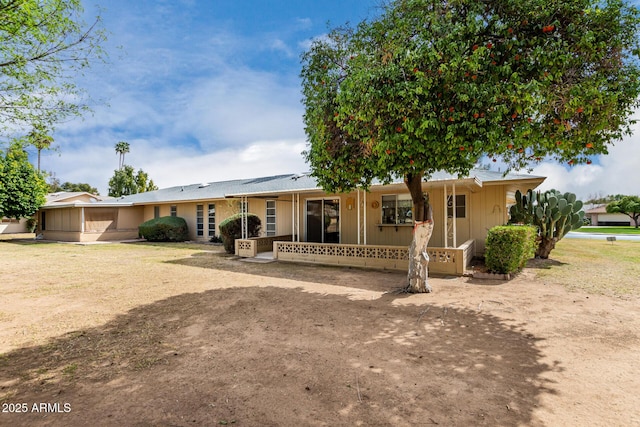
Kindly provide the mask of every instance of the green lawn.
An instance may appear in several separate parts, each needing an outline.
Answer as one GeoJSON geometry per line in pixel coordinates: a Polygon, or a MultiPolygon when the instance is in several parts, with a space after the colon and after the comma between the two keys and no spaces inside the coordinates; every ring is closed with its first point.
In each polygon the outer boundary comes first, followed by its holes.
{"type": "Polygon", "coordinates": [[[601,226],[584,226],[579,229],[574,231],[578,232],[587,233],[610,234],[619,234],[636,235],[640,235],[640,228],[636,228],[631,226],[617,226],[613,227],[601,226]]]}
{"type": "Polygon", "coordinates": [[[571,289],[582,290],[590,293],[624,297],[640,295],[640,285],[637,280],[640,275],[640,242],[626,241],[619,241],[610,243],[603,240],[587,239],[569,239],[565,238],[560,241],[550,255],[548,260],[534,260],[530,261],[531,266],[536,268],[536,278],[545,282],[559,284],[571,289]]]}

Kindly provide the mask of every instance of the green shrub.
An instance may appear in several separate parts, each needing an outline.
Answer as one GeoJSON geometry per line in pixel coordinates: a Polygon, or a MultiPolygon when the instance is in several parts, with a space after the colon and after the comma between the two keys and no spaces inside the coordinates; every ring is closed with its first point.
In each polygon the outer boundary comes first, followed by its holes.
{"type": "MultiPolygon", "coordinates": [[[[235,240],[241,238],[242,234],[242,214],[234,214],[220,223],[219,228],[226,252],[229,253],[235,253],[235,240]]],[[[248,226],[248,237],[258,237],[261,227],[261,221],[257,215],[249,213],[247,214],[248,226]]]]}
{"type": "Polygon", "coordinates": [[[221,237],[216,235],[213,235],[210,239],[209,241],[212,243],[216,243],[218,244],[223,243],[223,241],[221,237]]]}
{"type": "Polygon", "coordinates": [[[512,225],[508,226],[499,226],[490,228],[486,241],[485,263],[490,272],[504,274],[513,273],[524,267],[528,259],[534,258],[535,252],[537,231],[536,227],[530,226],[525,226],[512,225]]]}
{"type": "Polygon", "coordinates": [[[29,217],[26,222],[26,228],[29,233],[34,233],[37,228],[38,222],[36,217],[29,217]]]}
{"type": "Polygon", "coordinates": [[[160,242],[172,241],[170,242],[181,242],[189,240],[188,226],[185,220],[180,217],[167,216],[149,220],[139,226],[139,235],[149,241],[160,242]]]}

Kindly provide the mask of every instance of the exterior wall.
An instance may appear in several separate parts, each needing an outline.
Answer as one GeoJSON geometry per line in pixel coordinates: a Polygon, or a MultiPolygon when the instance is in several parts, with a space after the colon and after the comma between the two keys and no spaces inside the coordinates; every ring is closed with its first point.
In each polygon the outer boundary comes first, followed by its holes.
{"type": "Polygon", "coordinates": [[[39,214],[38,230],[46,240],[67,241],[81,241],[81,208],[62,208],[60,209],[51,209],[41,210],[39,214]],[[44,224],[46,228],[42,229],[43,221],[43,216],[45,219],[44,224]]]}
{"type": "Polygon", "coordinates": [[[111,241],[127,240],[131,240],[139,238],[137,227],[135,230],[129,230],[121,231],[121,230],[97,232],[91,232],[79,233],[81,242],[111,241]]]}
{"type": "Polygon", "coordinates": [[[78,201],[81,202],[85,202],[89,203],[95,201],[99,199],[99,197],[95,197],[89,194],[76,194],[78,195],[64,197],[67,193],[59,193],[61,197],[54,198],[52,201],[54,203],[58,202],[65,203],[69,203],[78,201]]]}
{"type": "Polygon", "coordinates": [[[101,207],[73,207],[71,208],[49,209],[41,211],[39,215],[39,231],[46,240],[66,241],[85,242],[126,240],[138,238],[138,225],[143,222],[143,215],[144,209],[140,207],[105,208],[101,207]],[[114,222],[104,221],[90,221],[92,214],[91,210],[106,212],[110,209],[115,209],[114,222]],[[46,218],[45,229],[41,229],[43,212],[46,218]],[[83,208],[86,221],[84,231],[82,224],[83,208]]]}
{"type": "Polygon", "coordinates": [[[118,231],[129,230],[135,230],[137,234],[139,224],[144,223],[144,207],[140,206],[140,207],[125,207],[119,208],[117,219],[117,227],[116,227],[118,231]]]}
{"type": "MultiPolygon", "coordinates": [[[[215,222],[216,236],[220,236],[219,224],[232,215],[240,212],[239,199],[215,199],[211,200],[183,203],[172,203],[141,206],[142,216],[140,223],[154,218],[155,206],[159,207],[161,217],[170,215],[172,205],[176,206],[178,217],[184,218],[189,229],[190,240],[199,241],[209,241],[208,230],[208,204],[215,204],[216,208],[215,222]],[[197,236],[197,205],[203,205],[204,223],[204,236],[197,236]]],[[[262,224],[261,236],[266,236],[266,200],[276,200],[276,235],[290,234],[292,230],[291,223],[291,197],[287,195],[279,198],[248,198],[249,212],[258,216],[262,224]]]]}
{"type": "Polygon", "coordinates": [[[49,209],[40,211],[38,228],[44,233],[46,239],[48,232],[58,231],[65,232],[82,232],[81,219],[81,208],[62,208],[60,209],[49,209]],[[45,229],[41,230],[43,222],[42,219],[44,214],[45,218],[45,229]]]}
{"type": "MultiPolygon", "coordinates": [[[[490,185],[472,190],[461,186],[456,187],[456,195],[466,195],[465,218],[456,218],[456,247],[471,239],[475,240],[474,251],[481,254],[485,249],[485,241],[488,230],[494,226],[506,224],[508,218],[506,202],[508,188],[504,185],[490,185]]],[[[366,209],[366,225],[361,224],[361,243],[364,242],[365,227],[368,245],[407,246],[411,244],[413,228],[411,224],[382,224],[382,196],[408,193],[404,188],[399,187],[395,189],[366,193],[366,207],[364,200],[364,193],[360,194],[361,209],[366,209]]],[[[301,241],[306,241],[306,200],[316,200],[320,198],[340,200],[341,244],[358,244],[357,192],[347,194],[322,196],[315,193],[311,195],[300,194],[300,220],[301,241]],[[354,201],[352,210],[347,207],[354,201]]],[[[428,246],[444,248],[453,246],[452,225],[446,226],[444,188],[424,188],[429,195],[432,206],[435,226],[428,246]],[[445,237],[449,234],[448,245],[445,237]]],[[[450,185],[447,189],[447,195],[452,195],[452,190],[450,185]]],[[[363,213],[360,221],[364,221],[363,213]]]]}
{"type": "MultiPolygon", "coordinates": [[[[291,234],[292,230],[291,223],[292,214],[291,209],[291,199],[287,196],[276,198],[253,198],[249,198],[248,202],[249,206],[249,213],[257,215],[260,219],[262,225],[261,228],[260,237],[266,237],[266,211],[267,201],[272,200],[276,202],[276,226],[275,235],[286,235],[291,234]]],[[[236,211],[239,212],[239,207],[235,207],[236,211]]],[[[234,213],[229,213],[225,218],[234,213]]]]}
{"type": "Polygon", "coordinates": [[[483,187],[482,190],[471,194],[471,201],[470,206],[472,214],[471,217],[471,234],[475,240],[475,248],[476,254],[483,254],[486,248],[485,243],[488,232],[492,227],[506,224],[508,217],[506,203],[506,187],[501,185],[483,187]]]}
{"type": "Polygon", "coordinates": [[[2,218],[0,222],[0,234],[12,234],[25,233],[27,232],[26,225],[27,220],[25,218],[18,220],[6,218],[2,218]]]}
{"type": "MultiPolygon", "coordinates": [[[[132,239],[137,237],[137,229],[140,224],[154,217],[155,207],[159,208],[159,216],[169,216],[172,204],[177,206],[177,215],[185,219],[189,227],[190,239],[196,241],[208,241],[208,204],[216,204],[215,233],[219,236],[219,223],[239,211],[239,199],[215,199],[183,203],[162,203],[140,206],[116,208],[115,224],[103,230],[90,230],[86,227],[82,235],[82,211],[80,207],[42,210],[46,213],[46,229],[43,234],[46,239],[83,241],[132,239]],[[204,209],[204,236],[197,236],[196,206],[201,203],[204,209]]],[[[365,238],[368,245],[408,247],[412,239],[413,224],[382,224],[382,196],[409,194],[404,185],[393,185],[365,194],[360,192],[360,230],[358,226],[358,192],[325,195],[320,190],[299,194],[298,221],[301,241],[306,241],[307,200],[338,199],[340,203],[339,212],[340,244],[364,244],[365,238]]],[[[507,198],[515,189],[507,185],[466,186],[461,184],[456,187],[456,195],[466,195],[465,217],[456,219],[456,247],[468,240],[475,240],[474,250],[478,253],[484,253],[487,232],[491,227],[504,224],[507,220],[507,198]]],[[[249,212],[258,215],[263,225],[261,237],[266,236],[266,200],[276,200],[276,235],[289,235],[294,233],[292,222],[294,202],[298,200],[297,194],[285,194],[274,198],[264,197],[248,198],[249,212]]],[[[453,228],[446,223],[444,189],[440,187],[430,188],[425,184],[424,190],[429,193],[433,210],[435,226],[429,247],[442,248],[454,246],[451,234],[453,228]]],[[[446,194],[451,195],[452,189],[448,185],[446,194]]],[[[84,206],[86,212],[95,207],[84,206]]],[[[112,209],[95,205],[96,209],[112,209]]]]}
{"type": "MultiPolygon", "coordinates": [[[[360,193],[360,209],[366,209],[366,226],[364,222],[364,214],[361,212],[361,243],[363,243],[366,228],[367,245],[408,246],[412,242],[413,224],[382,224],[382,197],[387,195],[408,194],[407,189],[392,190],[371,192],[366,194],[366,207],[364,193],[360,193]]],[[[310,195],[300,194],[300,222],[301,240],[306,242],[306,204],[308,200],[329,199],[340,199],[340,244],[358,244],[358,199],[356,191],[348,194],[322,196],[314,194],[310,195]],[[353,209],[348,209],[350,204],[353,209]]],[[[435,227],[429,245],[435,247],[445,247],[446,224],[445,220],[444,197],[444,192],[443,188],[425,189],[429,194],[434,216],[435,227]]],[[[468,189],[456,188],[456,195],[466,195],[466,217],[457,219],[456,229],[457,239],[457,246],[476,236],[478,230],[473,230],[473,218],[476,214],[472,194],[468,189]]],[[[448,245],[452,246],[452,237],[448,245]]],[[[451,194],[450,187],[447,194],[451,194]]],[[[503,206],[502,212],[506,211],[503,206]]]]}
{"type": "Polygon", "coordinates": [[[42,233],[44,239],[47,240],[67,242],[81,242],[82,233],[78,232],[68,231],[45,230],[42,233]]]}
{"type": "MultiPolygon", "coordinates": [[[[366,193],[366,226],[367,244],[372,245],[407,246],[411,243],[413,226],[401,224],[397,225],[382,225],[382,196],[396,194],[407,193],[406,190],[401,193],[390,191],[366,193]]],[[[358,243],[354,240],[353,242],[344,242],[347,243],[358,243]]],[[[363,193],[360,199],[364,199],[363,193]]],[[[361,240],[364,242],[364,235],[361,240]]]]}
{"type": "MultiPolygon", "coordinates": [[[[284,196],[284,197],[276,199],[276,235],[290,235],[292,232],[292,201],[288,196],[284,196]]],[[[265,216],[266,214],[266,204],[265,206],[265,216]]],[[[266,224],[266,217],[264,223],[262,224],[266,224]]],[[[266,226],[262,226],[264,227],[266,232],[266,226]]]]}

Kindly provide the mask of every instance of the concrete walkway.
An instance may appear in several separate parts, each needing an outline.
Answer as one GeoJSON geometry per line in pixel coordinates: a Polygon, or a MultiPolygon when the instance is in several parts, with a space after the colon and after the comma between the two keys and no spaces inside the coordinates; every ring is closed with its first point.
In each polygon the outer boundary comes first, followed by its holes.
{"type": "Polygon", "coordinates": [[[242,258],[239,260],[245,262],[258,263],[268,263],[275,262],[274,256],[272,251],[268,252],[264,252],[258,253],[256,257],[254,258],[242,258]]]}
{"type": "Polygon", "coordinates": [[[564,237],[568,238],[585,239],[607,240],[607,237],[614,237],[618,240],[636,241],[640,242],[640,235],[626,235],[616,234],[594,233],[570,232],[564,237]]]}

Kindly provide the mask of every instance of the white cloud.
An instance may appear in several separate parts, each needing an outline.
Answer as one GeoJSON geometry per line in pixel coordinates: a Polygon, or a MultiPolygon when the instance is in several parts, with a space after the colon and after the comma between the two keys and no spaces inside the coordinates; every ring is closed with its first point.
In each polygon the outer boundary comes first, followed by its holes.
{"type": "Polygon", "coordinates": [[[278,51],[283,53],[288,57],[294,57],[295,55],[294,53],[284,41],[278,38],[274,38],[276,39],[271,40],[269,44],[269,48],[274,51],[278,51]]]}
{"type": "MultiPolygon", "coordinates": [[[[126,154],[125,162],[148,173],[150,178],[161,188],[186,184],[265,176],[287,173],[299,173],[309,170],[301,154],[305,147],[305,140],[262,140],[251,143],[244,147],[228,148],[202,153],[190,147],[168,146],[159,146],[158,140],[134,139],[129,141],[131,145],[131,152],[126,154]]],[[[60,156],[50,152],[42,160],[44,170],[65,171],[55,176],[63,182],[86,182],[98,188],[101,194],[106,195],[108,191],[108,182],[118,165],[118,158],[114,150],[113,138],[107,133],[94,135],[110,143],[102,145],[94,144],[81,146],[77,149],[64,151],[60,156]]]]}
{"type": "MultiPolygon", "coordinates": [[[[327,33],[292,45],[297,30],[309,28],[313,22],[307,18],[298,18],[291,27],[266,34],[237,34],[228,22],[201,21],[194,27],[197,5],[193,4],[182,14],[173,13],[172,2],[165,1],[155,13],[149,3],[132,3],[130,12],[116,14],[109,27],[113,35],[110,46],[124,45],[122,56],[114,50],[112,63],[95,70],[86,77],[92,96],[97,99],[108,99],[110,106],[97,106],[94,115],[60,125],[54,135],[56,145],[60,145],[60,155],[49,153],[43,159],[43,169],[56,171],[62,181],[87,182],[106,194],[107,183],[119,161],[113,146],[122,139],[131,143],[131,153],[126,155],[126,163],[144,169],[160,188],[176,185],[307,171],[301,152],[305,146],[300,89],[298,79],[284,76],[283,69],[296,74],[298,64],[280,65],[296,55],[291,50],[307,50],[314,40],[327,40],[327,33]],[[258,70],[258,66],[267,54],[276,56],[279,70],[271,73],[258,70]]],[[[549,177],[541,188],[575,192],[583,199],[596,194],[639,194],[637,169],[640,156],[640,133],[611,148],[609,155],[600,157],[598,164],[569,166],[546,162],[534,168],[533,174],[549,177]]],[[[123,9],[113,5],[115,12],[123,9]]]]}
{"type": "Polygon", "coordinates": [[[638,159],[640,159],[640,131],[640,127],[635,127],[636,133],[610,148],[608,155],[600,156],[599,164],[585,165],[579,165],[568,167],[555,163],[544,163],[534,168],[533,174],[548,177],[540,187],[541,191],[554,188],[560,191],[569,191],[577,194],[580,199],[586,200],[591,196],[615,194],[640,195],[640,189],[638,169],[638,159]]]}
{"type": "Polygon", "coordinates": [[[219,75],[199,82],[182,94],[179,100],[181,111],[176,112],[175,132],[192,135],[199,140],[204,150],[222,146],[244,145],[260,140],[303,138],[302,107],[299,101],[300,95],[297,85],[281,83],[273,75],[245,69],[229,70],[219,75]]]}
{"type": "Polygon", "coordinates": [[[308,169],[301,154],[305,145],[304,140],[272,140],[268,141],[257,141],[243,148],[231,148],[204,154],[186,153],[178,149],[166,149],[160,152],[154,153],[148,156],[143,168],[160,188],[193,183],[218,181],[265,176],[287,173],[300,173],[308,169]]]}
{"type": "Polygon", "coordinates": [[[327,33],[325,33],[315,37],[301,41],[298,43],[298,47],[303,51],[308,51],[311,47],[313,43],[317,41],[324,42],[329,42],[331,41],[327,33]]]}
{"type": "Polygon", "coordinates": [[[310,18],[297,18],[296,21],[296,28],[299,29],[309,29],[313,26],[312,21],[310,18]]]}

